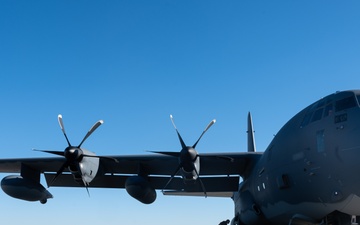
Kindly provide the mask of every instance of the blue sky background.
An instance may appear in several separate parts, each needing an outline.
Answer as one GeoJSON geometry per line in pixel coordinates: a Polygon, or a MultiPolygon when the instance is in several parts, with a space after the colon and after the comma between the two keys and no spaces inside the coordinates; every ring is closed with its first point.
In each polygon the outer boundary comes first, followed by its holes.
{"type": "MultiPolygon", "coordinates": [[[[106,122],[85,142],[84,147],[100,155],[143,154],[147,150],[181,150],[178,140],[168,115],[173,114],[178,128],[187,144],[192,145],[210,120],[216,118],[217,122],[197,146],[198,152],[241,152],[246,150],[246,115],[249,110],[253,114],[258,151],[264,150],[280,127],[296,113],[314,101],[338,90],[355,89],[360,88],[360,1],[217,1],[19,1],[2,0],[0,4],[0,120],[0,157],[5,158],[48,156],[43,153],[30,151],[32,148],[62,150],[67,146],[57,122],[57,115],[61,112],[71,143],[78,144],[91,126],[100,118],[106,122]]],[[[30,225],[77,223],[90,225],[101,224],[113,225],[118,224],[218,224],[221,220],[233,217],[232,199],[164,197],[159,191],[157,201],[151,205],[144,205],[128,196],[125,190],[105,189],[90,189],[90,199],[84,189],[68,188],[49,188],[55,198],[44,205],[17,200],[0,192],[0,209],[3,223],[8,225],[24,223],[30,225]]]]}

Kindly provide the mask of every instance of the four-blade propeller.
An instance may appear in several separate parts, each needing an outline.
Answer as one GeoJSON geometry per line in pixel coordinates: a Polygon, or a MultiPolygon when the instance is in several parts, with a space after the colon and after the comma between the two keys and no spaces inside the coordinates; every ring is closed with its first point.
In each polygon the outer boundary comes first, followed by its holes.
{"type": "Polygon", "coordinates": [[[180,152],[174,152],[154,151],[150,151],[159,154],[167,155],[179,158],[179,164],[177,168],[169,180],[164,187],[163,190],[167,188],[167,187],[171,182],[177,173],[181,170],[184,181],[188,181],[190,180],[194,181],[198,179],[200,183],[205,196],[207,196],[206,190],[204,185],[199,175],[200,169],[200,164],[198,152],[195,149],[200,140],[206,132],[216,121],[215,119],[210,122],[206,127],[198,139],[193,146],[187,146],[183,140],[176,126],[172,115],[170,115],[171,121],[176,131],[182,148],[180,152]]]}

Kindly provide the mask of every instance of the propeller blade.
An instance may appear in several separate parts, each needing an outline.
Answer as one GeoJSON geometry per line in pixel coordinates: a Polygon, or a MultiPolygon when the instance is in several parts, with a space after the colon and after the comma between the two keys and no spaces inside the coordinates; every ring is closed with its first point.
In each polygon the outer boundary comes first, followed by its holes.
{"type": "Polygon", "coordinates": [[[193,146],[193,148],[196,148],[196,146],[202,137],[207,131],[216,121],[215,119],[211,121],[207,126],[200,136],[199,138],[193,146]]]}
{"type": "Polygon", "coordinates": [[[76,165],[77,169],[81,176],[81,178],[85,187],[89,197],[90,197],[90,193],[88,189],[88,183],[84,180],[80,165],[78,162],[76,165]]]}
{"type": "Polygon", "coordinates": [[[119,163],[119,162],[116,158],[103,156],[89,155],[83,154],[84,157],[89,157],[102,159],[111,160],[115,162],[115,163],[119,163]]]}
{"type": "Polygon", "coordinates": [[[69,147],[70,146],[71,146],[70,142],[66,134],[62,118],[62,116],[60,113],[58,116],[58,121],[61,129],[65,137],[69,147]]]}
{"type": "Polygon", "coordinates": [[[84,184],[84,185],[88,194],[89,198],[90,197],[90,193],[88,188],[88,184],[84,181],[83,180],[84,184]]]}
{"type": "Polygon", "coordinates": [[[62,116],[60,113],[58,116],[58,120],[60,127],[63,132],[64,134],[65,132],[65,130],[62,118],[62,116]]]}
{"type": "Polygon", "coordinates": [[[176,157],[180,157],[181,152],[180,154],[180,152],[172,152],[158,151],[148,151],[150,152],[160,154],[171,156],[176,157]]]}
{"type": "Polygon", "coordinates": [[[195,171],[198,178],[196,179],[198,179],[200,183],[205,196],[206,197],[207,197],[207,193],[204,185],[202,181],[196,168],[195,167],[195,171]]]}
{"type": "Polygon", "coordinates": [[[178,172],[181,168],[182,166],[180,163],[176,170],[171,176],[171,177],[164,187],[162,191],[163,192],[166,187],[170,184],[174,177],[178,172]]]}
{"type": "Polygon", "coordinates": [[[61,156],[64,156],[64,152],[62,151],[58,151],[44,150],[33,149],[33,151],[45,152],[48,153],[61,156]]]}
{"type": "Polygon", "coordinates": [[[52,180],[48,185],[48,187],[50,187],[62,173],[65,169],[67,166],[68,168],[68,162],[66,161],[60,168],[57,172],[55,176],[52,180]]]}
{"type": "Polygon", "coordinates": [[[187,147],[182,138],[174,122],[173,116],[171,115],[170,114],[170,118],[173,125],[176,131],[180,142],[183,149],[187,147]]]}
{"type": "Polygon", "coordinates": [[[84,142],[97,128],[104,123],[103,120],[100,120],[96,122],[91,128],[85,136],[81,142],[78,146],[79,149],[81,146],[84,142]]]}

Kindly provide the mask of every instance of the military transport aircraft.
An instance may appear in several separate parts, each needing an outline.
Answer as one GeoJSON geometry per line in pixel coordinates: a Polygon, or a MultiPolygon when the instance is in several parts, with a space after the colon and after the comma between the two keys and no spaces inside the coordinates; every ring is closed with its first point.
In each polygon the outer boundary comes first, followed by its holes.
{"type": "Polygon", "coordinates": [[[97,156],[81,147],[83,143],[103,122],[99,120],[89,131],[79,145],[72,145],[67,137],[61,115],[57,118],[68,145],[64,151],[38,150],[47,153],[58,155],[58,157],[6,159],[0,159],[0,172],[20,174],[7,176],[0,182],[4,192],[12,197],[24,200],[45,202],[53,196],[40,182],[40,175],[44,174],[48,186],[99,188],[125,188],[130,195],[141,202],[149,205],[156,200],[156,189],[162,190],[165,195],[232,197],[235,205],[235,215],[231,222],[233,225],[300,224],[316,224],[333,225],[358,224],[360,212],[360,161],[360,90],[337,92],[319,100],[299,112],[282,127],[264,152],[256,152],[251,114],[248,118],[248,151],[241,153],[224,153],[200,154],[195,149],[202,136],[216,121],[211,121],[193,146],[186,145],[176,127],[171,115],[171,120],[177,133],[181,146],[181,152],[155,152],[144,155],[118,156],[97,156]]]}

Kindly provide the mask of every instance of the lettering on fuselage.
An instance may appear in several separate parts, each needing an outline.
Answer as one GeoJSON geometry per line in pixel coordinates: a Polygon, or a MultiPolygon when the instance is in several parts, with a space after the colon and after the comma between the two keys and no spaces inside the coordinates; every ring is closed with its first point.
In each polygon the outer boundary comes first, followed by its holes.
{"type": "Polygon", "coordinates": [[[343,122],[347,121],[347,113],[343,113],[345,114],[342,114],[335,116],[334,122],[337,123],[343,122]]]}

